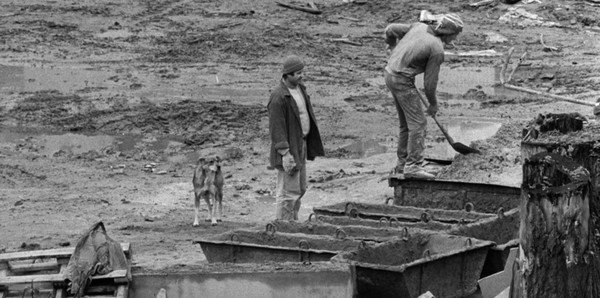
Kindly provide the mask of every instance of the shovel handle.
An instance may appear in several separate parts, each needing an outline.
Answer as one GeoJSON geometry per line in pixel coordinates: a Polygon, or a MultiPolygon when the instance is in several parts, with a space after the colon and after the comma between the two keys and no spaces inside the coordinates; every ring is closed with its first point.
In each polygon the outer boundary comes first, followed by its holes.
{"type": "MultiPolygon", "coordinates": [[[[449,142],[450,144],[454,144],[454,140],[453,139],[449,134],[445,128],[438,122],[437,118],[433,115],[434,116],[431,116],[446,138],[449,142]]],[[[425,106],[427,108],[429,105],[426,100],[424,95],[415,87],[416,92],[418,93],[419,97],[425,106]]]]}

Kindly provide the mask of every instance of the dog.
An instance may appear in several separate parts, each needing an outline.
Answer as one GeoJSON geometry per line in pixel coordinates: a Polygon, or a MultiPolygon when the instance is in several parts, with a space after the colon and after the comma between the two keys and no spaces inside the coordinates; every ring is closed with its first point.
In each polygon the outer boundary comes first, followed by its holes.
{"type": "Polygon", "coordinates": [[[223,192],[224,178],[221,169],[221,160],[217,155],[216,157],[204,158],[202,157],[198,159],[197,164],[194,171],[193,180],[195,208],[195,217],[193,226],[199,226],[199,208],[202,197],[207,204],[210,218],[205,221],[210,221],[212,226],[218,225],[217,222],[221,221],[223,192]],[[217,209],[218,204],[218,214],[216,217],[217,209]]]}

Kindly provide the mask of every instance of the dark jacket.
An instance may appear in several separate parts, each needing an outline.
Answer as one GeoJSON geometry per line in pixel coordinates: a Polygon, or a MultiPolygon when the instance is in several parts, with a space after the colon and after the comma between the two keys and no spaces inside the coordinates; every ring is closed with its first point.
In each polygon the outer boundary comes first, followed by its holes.
{"type": "MultiPolygon", "coordinates": [[[[271,140],[270,159],[270,166],[273,168],[282,168],[282,157],[277,150],[288,148],[296,163],[300,164],[305,162],[300,157],[300,152],[302,147],[303,137],[298,107],[285,84],[282,80],[280,85],[272,92],[267,106],[269,114],[269,127],[271,140]]],[[[316,156],[324,156],[324,150],[314,114],[311,102],[304,85],[300,84],[299,86],[305,98],[310,121],[310,131],[306,137],[307,149],[307,160],[314,160],[316,156]]]]}

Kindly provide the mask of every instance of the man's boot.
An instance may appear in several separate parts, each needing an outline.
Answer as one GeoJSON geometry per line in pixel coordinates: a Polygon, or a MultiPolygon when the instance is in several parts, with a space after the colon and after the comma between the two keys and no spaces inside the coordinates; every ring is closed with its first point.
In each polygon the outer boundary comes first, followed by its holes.
{"type": "Polygon", "coordinates": [[[435,175],[426,171],[424,168],[418,165],[411,165],[409,166],[405,166],[404,171],[404,177],[407,178],[430,179],[435,179],[435,175]]]}

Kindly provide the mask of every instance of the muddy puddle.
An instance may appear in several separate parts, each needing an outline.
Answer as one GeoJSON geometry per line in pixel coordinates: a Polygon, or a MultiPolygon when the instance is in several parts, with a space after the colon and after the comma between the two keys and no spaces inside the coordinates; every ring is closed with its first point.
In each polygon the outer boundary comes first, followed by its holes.
{"type": "Polygon", "coordinates": [[[255,297],[259,298],[270,297],[352,297],[352,283],[349,272],[278,272],[274,273],[243,273],[178,275],[174,274],[164,275],[135,275],[129,293],[129,297],[138,298],[156,297],[161,288],[166,289],[166,297],[192,298],[199,297],[238,297],[242,296],[248,298],[255,297]]]}
{"type": "MultiPolygon", "coordinates": [[[[519,93],[504,88],[499,85],[501,68],[499,67],[457,67],[453,68],[445,67],[441,67],[437,89],[439,100],[443,101],[450,100],[454,103],[461,100],[472,100],[477,99],[482,100],[492,96],[511,96],[519,93]]],[[[366,80],[375,85],[385,86],[384,77],[370,78],[366,80]]],[[[423,75],[418,75],[415,79],[415,84],[419,89],[423,89],[423,75]]]]}
{"type": "Polygon", "coordinates": [[[113,74],[107,72],[95,71],[78,67],[57,67],[53,64],[46,65],[41,63],[39,64],[25,66],[21,65],[10,65],[0,64],[0,90],[4,91],[23,92],[32,92],[46,90],[57,90],[63,93],[72,93],[78,90],[86,90],[108,89],[111,85],[109,79],[113,74]]]}
{"type": "MultiPolygon", "coordinates": [[[[460,142],[470,147],[473,141],[483,140],[492,137],[499,129],[502,125],[501,123],[480,121],[469,121],[453,120],[453,121],[441,124],[447,129],[448,133],[453,139],[454,142],[460,142]]],[[[425,144],[427,147],[424,153],[425,157],[427,158],[443,160],[451,160],[458,154],[452,147],[447,140],[444,138],[438,140],[439,142],[425,144]]],[[[434,129],[439,130],[437,126],[434,129]]]]}
{"type": "MultiPolygon", "coordinates": [[[[115,152],[131,152],[142,149],[160,152],[167,150],[171,147],[178,146],[184,146],[183,141],[173,137],[155,138],[148,138],[141,135],[91,135],[72,133],[57,132],[48,130],[42,130],[23,127],[16,127],[0,126],[0,145],[24,147],[41,155],[52,157],[63,154],[70,155],[77,155],[92,152],[102,153],[108,151],[115,152]]],[[[183,156],[179,158],[193,160],[193,156],[183,156]]]]}

